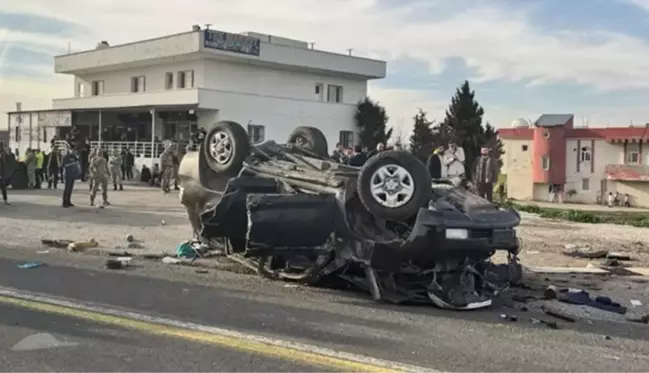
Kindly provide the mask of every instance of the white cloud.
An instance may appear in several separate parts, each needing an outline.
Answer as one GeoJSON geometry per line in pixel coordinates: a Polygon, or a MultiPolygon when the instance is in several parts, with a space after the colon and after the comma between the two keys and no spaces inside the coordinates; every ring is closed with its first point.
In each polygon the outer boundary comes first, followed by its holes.
{"type": "MultiPolygon", "coordinates": [[[[92,48],[99,39],[115,44],[187,30],[194,24],[212,23],[214,28],[230,31],[258,31],[315,42],[316,48],[343,52],[348,48],[354,48],[355,53],[394,59],[405,56],[426,61],[432,74],[443,71],[446,58],[462,57],[477,74],[466,78],[477,82],[501,79],[510,81],[531,80],[531,84],[578,83],[602,90],[649,87],[649,43],[622,34],[593,31],[584,33],[535,29],[525,9],[512,10],[498,7],[497,2],[482,1],[469,4],[458,14],[437,14],[433,22],[421,17],[416,22],[406,18],[420,11],[419,6],[430,6],[430,2],[423,1],[398,9],[383,9],[375,5],[377,0],[277,0],[272,2],[257,0],[187,0],[180,2],[161,2],[157,0],[97,0],[89,3],[81,0],[6,0],[3,11],[28,13],[57,18],[81,24],[89,29],[89,33],[72,40],[50,36],[44,37],[14,32],[4,42],[0,32],[0,44],[10,40],[17,43],[39,42],[66,48],[70,41],[73,51],[92,48]]],[[[429,111],[431,118],[441,117],[451,92],[428,94],[416,91],[372,88],[370,92],[374,98],[385,103],[392,119],[403,118],[406,123],[420,105],[429,111]]],[[[504,102],[501,108],[485,107],[490,120],[496,124],[509,123],[515,114],[532,108],[509,109],[504,102]]],[[[37,93],[19,87],[17,95],[45,95],[45,91],[37,93]]],[[[639,3],[649,0],[627,0],[639,3]]],[[[1,86],[0,93],[8,94],[1,86]]]]}

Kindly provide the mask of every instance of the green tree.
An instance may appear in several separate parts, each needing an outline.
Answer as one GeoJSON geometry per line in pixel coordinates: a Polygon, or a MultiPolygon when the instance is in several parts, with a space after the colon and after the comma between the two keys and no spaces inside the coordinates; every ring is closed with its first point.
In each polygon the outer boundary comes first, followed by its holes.
{"type": "Polygon", "coordinates": [[[467,178],[471,178],[474,162],[480,154],[481,147],[485,146],[492,147],[493,151],[493,155],[499,158],[502,153],[502,145],[498,139],[494,128],[488,123],[483,127],[483,121],[484,109],[475,98],[475,91],[471,90],[469,82],[465,81],[456,91],[446,112],[445,118],[441,125],[441,131],[440,138],[444,137],[450,141],[453,141],[464,149],[466,159],[465,163],[467,178]]]}
{"type": "Polygon", "coordinates": [[[419,111],[413,118],[414,122],[413,132],[410,138],[409,148],[411,153],[419,158],[423,161],[425,161],[432,151],[435,145],[434,144],[435,139],[431,128],[432,122],[427,119],[426,114],[421,108],[419,111]]]}
{"type": "Polygon", "coordinates": [[[378,103],[367,97],[362,101],[357,104],[355,116],[355,121],[358,128],[360,141],[360,145],[369,149],[375,149],[379,142],[387,143],[391,136],[393,130],[387,128],[388,117],[385,108],[378,103]]]}

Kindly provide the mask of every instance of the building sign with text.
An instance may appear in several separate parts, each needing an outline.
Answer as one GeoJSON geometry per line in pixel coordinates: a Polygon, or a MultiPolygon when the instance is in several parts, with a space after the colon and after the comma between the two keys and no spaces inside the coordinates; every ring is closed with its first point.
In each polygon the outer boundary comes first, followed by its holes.
{"type": "Polygon", "coordinates": [[[205,30],[204,35],[204,47],[206,48],[217,49],[232,52],[256,56],[260,56],[260,39],[243,35],[229,33],[213,30],[205,30]]]}

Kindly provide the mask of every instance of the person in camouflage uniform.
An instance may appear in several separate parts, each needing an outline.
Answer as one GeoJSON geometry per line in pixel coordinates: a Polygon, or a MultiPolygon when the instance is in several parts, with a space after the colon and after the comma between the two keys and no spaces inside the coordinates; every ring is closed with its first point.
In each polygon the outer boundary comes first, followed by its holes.
{"type": "Polygon", "coordinates": [[[89,190],[92,191],[93,187],[93,178],[92,169],[89,167],[92,159],[98,152],[100,152],[99,148],[95,147],[90,150],[88,154],[88,164],[87,175],[86,175],[88,182],[89,190]]]}
{"type": "Polygon", "coordinates": [[[95,148],[90,155],[90,167],[89,167],[91,178],[90,178],[92,186],[90,197],[90,205],[94,207],[94,201],[99,188],[101,185],[102,191],[103,204],[101,207],[109,205],[107,193],[107,187],[110,174],[110,170],[107,162],[103,155],[103,153],[100,148],[95,148]]]}
{"type": "Polygon", "coordinates": [[[115,191],[118,190],[118,184],[119,186],[119,190],[123,191],[122,177],[122,173],[123,159],[122,155],[118,149],[114,149],[111,156],[109,161],[110,167],[110,175],[112,179],[115,191]]]}
{"type": "Polygon", "coordinates": [[[161,176],[161,187],[164,193],[169,193],[171,180],[174,175],[174,157],[178,155],[176,155],[175,147],[176,145],[172,143],[164,150],[160,157],[161,169],[162,167],[161,176]]]}

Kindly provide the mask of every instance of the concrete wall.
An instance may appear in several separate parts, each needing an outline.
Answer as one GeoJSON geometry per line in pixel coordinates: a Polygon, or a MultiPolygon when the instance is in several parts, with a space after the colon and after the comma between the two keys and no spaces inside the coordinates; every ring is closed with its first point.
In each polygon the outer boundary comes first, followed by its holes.
{"type": "Polygon", "coordinates": [[[166,73],[170,72],[174,73],[174,90],[180,90],[177,87],[177,72],[189,70],[194,71],[194,87],[202,87],[204,84],[204,70],[205,64],[200,59],[180,62],[170,63],[125,69],[113,71],[88,74],[82,74],[75,76],[74,81],[75,97],[92,97],[92,81],[104,81],[104,95],[116,95],[120,94],[137,95],[143,93],[131,93],[131,78],[138,76],[145,76],[145,93],[161,91],[166,91],[166,73]],[[83,85],[84,92],[83,96],[79,96],[79,84],[83,85]]]}
{"type": "Polygon", "coordinates": [[[223,61],[203,60],[205,75],[202,88],[284,98],[314,101],[327,101],[327,85],[343,86],[342,103],[355,104],[367,96],[367,81],[363,79],[356,79],[337,76],[276,69],[268,67],[239,64],[223,61]],[[322,89],[320,94],[315,93],[316,83],[322,84],[322,89]]]}
{"type": "Polygon", "coordinates": [[[533,197],[532,168],[532,140],[503,140],[503,149],[505,153],[502,158],[503,162],[502,173],[507,174],[507,193],[508,197],[520,200],[531,200],[533,197]]]}
{"type": "MultiPolygon", "coordinates": [[[[218,110],[218,120],[231,120],[239,123],[247,129],[247,124],[261,125],[265,126],[265,140],[271,139],[283,143],[297,126],[311,126],[319,128],[326,135],[331,151],[339,139],[340,130],[355,131],[354,117],[355,105],[345,104],[332,104],[310,100],[301,100],[236,93],[213,90],[200,90],[200,108],[218,110]]],[[[210,119],[206,119],[204,123],[209,123],[210,119]]]]}
{"type": "Polygon", "coordinates": [[[569,139],[566,143],[566,182],[564,190],[566,191],[573,189],[578,193],[570,198],[566,197],[566,201],[586,203],[595,203],[597,198],[597,193],[603,193],[606,189],[610,189],[606,183],[605,168],[607,164],[622,164],[624,159],[624,153],[622,144],[612,144],[602,139],[569,139]],[[591,161],[584,161],[581,157],[582,147],[590,149],[591,161]],[[602,189],[602,179],[606,188],[602,189]]]}
{"type": "Polygon", "coordinates": [[[630,195],[630,201],[633,207],[649,207],[649,183],[641,181],[636,182],[630,181],[611,181],[609,180],[608,184],[611,192],[617,192],[623,195],[626,193],[630,195]]]}

